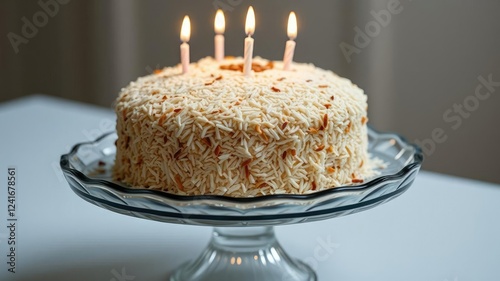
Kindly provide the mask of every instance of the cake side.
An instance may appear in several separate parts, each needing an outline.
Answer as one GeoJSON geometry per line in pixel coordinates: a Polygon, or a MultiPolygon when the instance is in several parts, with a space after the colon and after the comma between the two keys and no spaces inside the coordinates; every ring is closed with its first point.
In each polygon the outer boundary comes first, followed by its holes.
{"type": "Polygon", "coordinates": [[[286,193],[302,194],[338,186],[360,182],[373,174],[367,153],[366,98],[363,91],[346,79],[312,65],[295,63],[291,71],[282,71],[282,62],[272,62],[257,57],[254,61],[262,69],[251,77],[244,77],[235,66],[242,62],[241,57],[219,63],[210,58],[206,58],[190,65],[190,73],[181,74],[180,66],[166,68],[155,74],[140,78],[123,89],[116,102],[118,140],[114,174],[115,179],[136,187],[156,189],[183,195],[212,194],[242,197],[286,193]]]}

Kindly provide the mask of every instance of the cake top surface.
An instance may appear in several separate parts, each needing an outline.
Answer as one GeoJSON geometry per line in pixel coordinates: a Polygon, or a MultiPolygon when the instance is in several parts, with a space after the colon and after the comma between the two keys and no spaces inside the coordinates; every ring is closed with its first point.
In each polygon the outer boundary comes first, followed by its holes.
{"type": "Polygon", "coordinates": [[[255,71],[251,77],[245,77],[241,71],[242,58],[227,59],[220,63],[208,57],[190,65],[188,74],[182,74],[180,65],[165,68],[131,83],[122,90],[117,102],[117,108],[141,108],[152,116],[187,111],[197,115],[216,114],[230,116],[240,119],[248,118],[254,121],[260,119],[270,127],[276,126],[270,119],[279,119],[282,123],[289,115],[296,125],[311,127],[311,119],[320,120],[327,111],[335,113],[333,117],[346,120],[352,115],[359,115],[366,111],[366,97],[361,90],[349,80],[341,77],[330,71],[321,69],[311,64],[294,63],[290,71],[284,71],[282,61],[270,61],[257,57],[253,61],[255,71]]]}

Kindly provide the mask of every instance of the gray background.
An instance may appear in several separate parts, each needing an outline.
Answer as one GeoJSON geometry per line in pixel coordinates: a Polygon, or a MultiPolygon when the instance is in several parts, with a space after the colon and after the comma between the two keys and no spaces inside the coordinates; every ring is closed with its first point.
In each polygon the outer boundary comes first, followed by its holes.
{"type": "Polygon", "coordinates": [[[370,123],[379,130],[398,132],[411,140],[428,140],[438,127],[447,139],[436,145],[434,151],[426,150],[425,169],[500,183],[499,157],[500,87],[468,114],[456,129],[443,119],[443,114],[455,105],[471,99],[479,83],[478,77],[492,75],[493,81],[500,81],[500,16],[500,2],[491,0],[469,1],[401,1],[398,14],[393,14],[387,25],[374,32],[368,44],[351,56],[351,63],[346,59],[339,46],[343,42],[353,45],[357,27],[363,30],[375,20],[373,14],[387,9],[388,1],[267,0],[261,1],[227,0],[213,1],[115,0],[70,0],[68,4],[60,5],[59,10],[27,43],[20,45],[17,55],[6,36],[11,32],[21,35],[23,16],[32,21],[33,15],[42,10],[37,1],[0,0],[0,102],[35,93],[41,93],[101,105],[109,108],[121,87],[156,68],[178,63],[180,23],[184,14],[190,14],[193,28],[191,44],[192,60],[213,54],[213,19],[217,3],[226,3],[226,49],[228,55],[243,55],[244,19],[248,5],[254,5],[257,19],[254,54],[273,59],[281,59],[286,38],[286,20],[290,10],[295,10],[298,16],[299,30],[295,59],[301,62],[310,62],[349,78],[365,90],[369,98],[370,123]]]}

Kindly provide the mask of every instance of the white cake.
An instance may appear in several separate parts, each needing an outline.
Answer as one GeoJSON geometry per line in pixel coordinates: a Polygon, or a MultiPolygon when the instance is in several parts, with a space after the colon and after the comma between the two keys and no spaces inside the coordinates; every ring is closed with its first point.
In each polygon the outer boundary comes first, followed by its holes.
{"type": "Polygon", "coordinates": [[[136,188],[148,188],[184,195],[209,194],[242,197],[276,194],[304,194],[339,186],[360,183],[374,173],[367,152],[367,99],[362,90],[348,80],[333,73],[308,64],[295,63],[290,71],[282,71],[282,62],[271,62],[255,57],[252,77],[246,77],[241,73],[243,59],[239,58],[227,59],[220,64],[211,58],[205,58],[190,65],[189,73],[181,74],[181,66],[169,67],[131,83],[121,91],[116,103],[118,141],[114,178],[136,188]]]}

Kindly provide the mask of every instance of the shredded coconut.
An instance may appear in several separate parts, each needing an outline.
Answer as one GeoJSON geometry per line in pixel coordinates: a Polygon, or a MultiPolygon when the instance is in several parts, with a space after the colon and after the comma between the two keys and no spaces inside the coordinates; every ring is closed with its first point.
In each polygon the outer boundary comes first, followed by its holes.
{"type": "Polygon", "coordinates": [[[133,187],[155,189],[182,195],[210,194],[242,197],[289,193],[304,194],[339,186],[362,182],[366,178],[374,175],[373,165],[367,154],[367,99],[362,90],[348,80],[309,64],[294,63],[291,71],[284,71],[282,62],[276,61],[272,64],[261,58],[254,58],[254,64],[275,67],[253,73],[253,77],[244,77],[240,71],[228,69],[228,65],[242,64],[242,57],[218,62],[211,58],[205,58],[191,65],[189,73],[181,74],[181,66],[169,67],[131,83],[121,91],[116,103],[118,141],[114,173],[115,179],[122,181],[133,187]]]}

